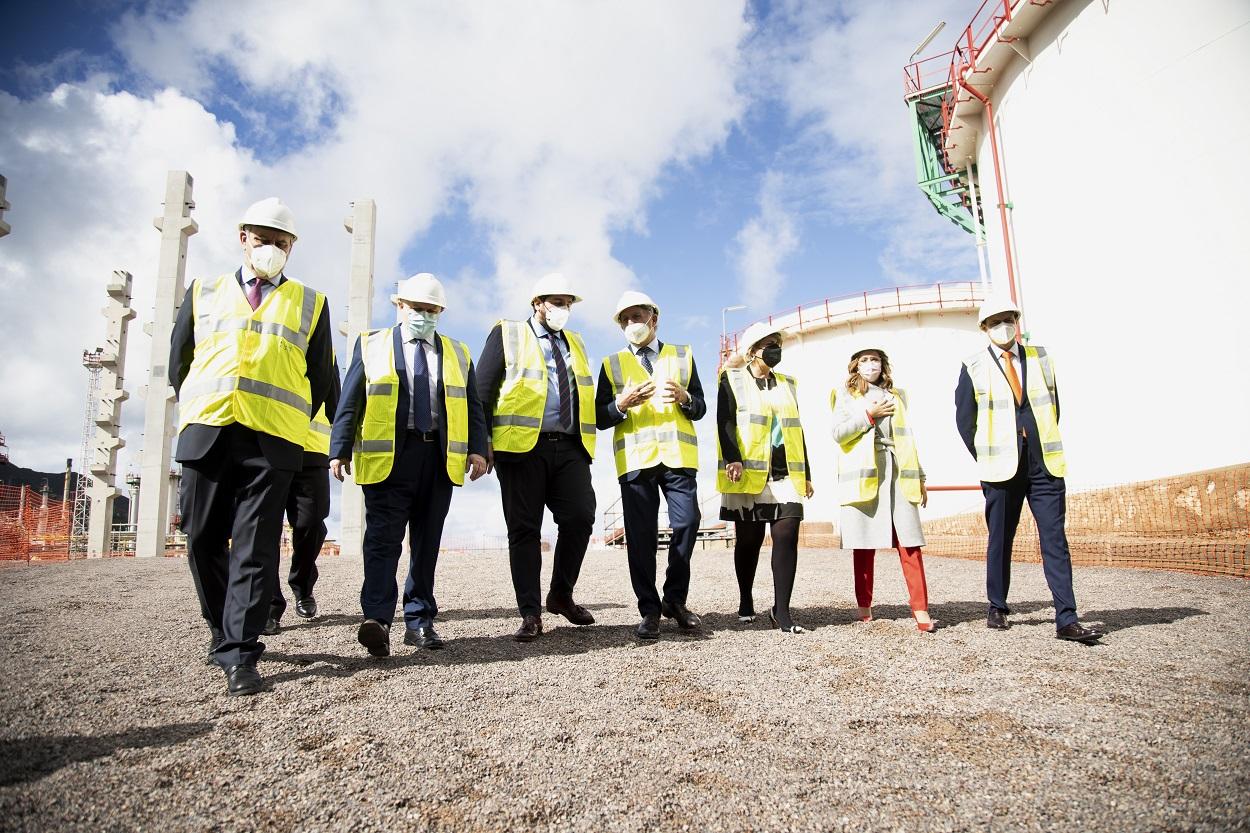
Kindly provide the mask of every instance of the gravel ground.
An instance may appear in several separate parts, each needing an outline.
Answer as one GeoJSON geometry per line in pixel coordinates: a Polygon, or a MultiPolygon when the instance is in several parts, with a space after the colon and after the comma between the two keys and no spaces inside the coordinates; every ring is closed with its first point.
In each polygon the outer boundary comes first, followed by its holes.
{"type": "MultiPolygon", "coordinates": [[[[600,622],[582,630],[547,615],[548,633],[528,647],[510,640],[517,621],[504,554],[446,555],[439,569],[440,631],[451,641],[443,653],[415,653],[394,638],[390,660],[370,660],[355,640],[360,564],[327,557],[317,591],[322,615],[308,623],[289,615],[260,663],[267,691],[249,698],[226,698],[223,674],[202,661],[207,639],[184,560],[117,560],[0,567],[3,675],[0,690],[0,830],[381,830],[403,824],[432,831],[523,830],[935,830],[1250,830],[1250,582],[1140,570],[1077,568],[1077,590],[1084,621],[1104,622],[1111,634],[1097,648],[1055,641],[1049,597],[1038,565],[1016,565],[1011,631],[984,628],[983,569],[977,562],[927,558],[933,615],[947,627],[929,636],[911,627],[898,563],[883,553],[878,559],[876,623],[855,624],[849,553],[803,551],[795,601],[796,619],[816,630],[794,637],[735,621],[736,589],[729,552],[698,551],[690,607],[705,616],[706,634],[683,637],[667,620],[658,644],[637,644],[631,634],[637,618],[622,553],[590,553],[576,594],[600,622]]],[[[772,582],[765,562],[756,585],[757,607],[766,608],[772,582]]]]}

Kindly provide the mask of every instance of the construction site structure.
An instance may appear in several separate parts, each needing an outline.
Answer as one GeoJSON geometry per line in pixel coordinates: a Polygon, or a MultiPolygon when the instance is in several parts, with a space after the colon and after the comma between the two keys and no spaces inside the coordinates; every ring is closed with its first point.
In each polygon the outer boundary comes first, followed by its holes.
{"type": "Polygon", "coordinates": [[[7,449],[7,444],[3,433],[0,433],[0,463],[5,463],[9,462],[9,457],[7,449]]]}
{"type": "Polygon", "coordinates": [[[185,171],[171,171],[167,174],[163,215],[153,221],[162,236],[155,290],[155,304],[152,321],[145,329],[151,337],[149,382],[145,390],[144,443],[141,458],[141,478],[135,552],[136,557],[163,556],[177,494],[171,490],[171,447],[176,425],[174,392],[167,379],[169,348],[179,306],[185,292],[185,275],[188,238],[199,230],[190,215],[195,206],[192,197],[193,178],[185,171]]]}
{"type": "Polygon", "coordinates": [[[6,200],[7,180],[3,175],[0,175],[0,237],[4,237],[10,233],[11,227],[4,219],[4,213],[12,207],[6,200]]]}
{"type": "MultiPolygon", "coordinates": [[[[340,331],[347,337],[348,353],[340,362],[349,362],[358,335],[371,328],[374,259],[375,255],[376,207],[373,199],[362,199],[351,202],[351,213],[344,221],[345,229],[352,235],[347,314],[340,331]]],[[[340,505],[340,554],[354,558],[363,557],[362,545],[364,529],[364,511],[363,492],[353,479],[345,479],[342,485],[340,505]]]]}
{"type": "Polygon", "coordinates": [[[110,538],[114,504],[117,493],[117,453],[125,444],[120,434],[121,407],[128,395],[123,388],[129,321],[136,316],[131,306],[133,279],[129,272],[114,271],[106,288],[109,300],[102,312],[107,322],[105,347],[96,351],[99,365],[97,389],[93,398],[94,412],[89,414],[94,436],[92,455],[85,470],[90,476],[90,485],[86,491],[90,499],[89,523],[86,532],[86,552],[89,557],[100,557],[111,551],[110,538]]]}
{"type": "Polygon", "coordinates": [[[82,351],[82,366],[88,370],[88,379],[85,414],[81,434],[77,477],[70,466],[67,470],[65,485],[66,495],[73,498],[69,547],[70,553],[81,555],[86,549],[87,525],[90,512],[90,498],[88,494],[86,472],[89,465],[91,444],[95,433],[94,416],[102,366],[102,348],[97,348],[93,351],[82,351]]]}
{"type": "MultiPolygon", "coordinates": [[[[1250,108],[1240,105],[1250,73],[1250,31],[1245,0],[1203,0],[1182,5],[1166,0],[984,0],[956,36],[951,50],[913,63],[904,69],[904,98],[913,118],[919,188],[937,211],[971,234],[995,292],[1011,295],[1023,309],[1025,339],[1046,347],[1057,368],[1069,485],[1141,481],[1250,461],[1250,433],[1202,430],[1208,420],[1250,412],[1250,354],[1242,336],[1244,310],[1250,307],[1250,277],[1241,242],[1250,223],[1250,169],[1243,160],[1250,137],[1250,108]],[[1209,385],[1214,405],[1196,410],[1193,394],[1209,385]]],[[[940,372],[953,386],[960,356],[934,353],[918,370],[940,372]]],[[[949,413],[936,427],[953,431],[949,413]]],[[[900,369],[899,377],[911,380],[917,371],[900,369]]]]}

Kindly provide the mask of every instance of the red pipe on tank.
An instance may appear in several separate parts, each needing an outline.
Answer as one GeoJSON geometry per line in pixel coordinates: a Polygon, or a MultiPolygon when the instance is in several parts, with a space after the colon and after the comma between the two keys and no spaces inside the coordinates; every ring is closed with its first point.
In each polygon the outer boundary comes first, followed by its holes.
{"type": "Polygon", "coordinates": [[[1004,252],[1007,268],[1011,300],[1018,305],[1016,282],[1008,224],[1006,203],[1004,198],[998,150],[992,104],[989,98],[979,92],[967,81],[966,74],[959,73],[959,84],[984,105],[988,121],[1001,227],[1004,239],[1004,252]]]}

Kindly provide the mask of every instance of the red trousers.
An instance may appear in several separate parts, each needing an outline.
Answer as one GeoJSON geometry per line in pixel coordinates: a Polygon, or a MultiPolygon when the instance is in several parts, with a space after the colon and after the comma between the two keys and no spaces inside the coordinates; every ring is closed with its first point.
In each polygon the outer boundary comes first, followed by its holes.
{"type": "MultiPolygon", "coordinates": [[[[895,531],[892,542],[899,552],[901,567],[908,588],[911,611],[928,611],[927,589],[920,547],[900,547],[895,531]]],[[[871,607],[873,588],[875,549],[854,549],[853,554],[853,568],[855,591],[858,607],[871,607]]]]}

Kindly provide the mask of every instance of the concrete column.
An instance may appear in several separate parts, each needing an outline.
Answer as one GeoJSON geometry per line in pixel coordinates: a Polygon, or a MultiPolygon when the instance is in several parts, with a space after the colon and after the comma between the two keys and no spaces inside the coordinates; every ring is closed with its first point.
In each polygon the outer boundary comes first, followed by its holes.
{"type": "Polygon", "coordinates": [[[120,436],[121,405],[129,397],[123,387],[129,321],[136,316],[130,305],[132,294],[132,275],[124,271],[114,271],[107,287],[109,302],[102,312],[107,321],[106,340],[100,358],[100,383],[96,398],[94,459],[88,464],[92,482],[88,490],[91,503],[87,540],[87,557],[101,557],[110,551],[110,537],[116,489],[116,452],[126,444],[120,436]]]}
{"type": "Polygon", "coordinates": [[[163,216],[156,218],[154,224],[162,236],[156,285],[154,314],[149,333],[152,337],[149,384],[145,389],[144,446],[142,450],[136,557],[163,556],[169,523],[171,446],[175,427],[174,391],[167,381],[167,365],[173,328],[185,288],[185,269],[188,237],[198,231],[198,225],[190,216],[194,203],[192,197],[193,178],[185,171],[170,171],[167,176],[163,216]]]}
{"type": "MultiPolygon", "coordinates": [[[[376,226],[376,207],[373,199],[355,200],[351,205],[352,212],[344,221],[345,228],[352,236],[347,316],[342,330],[347,337],[348,353],[342,360],[345,368],[350,359],[359,333],[371,328],[371,309],[373,297],[374,241],[376,226]]],[[[363,492],[351,477],[343,482],[340,505],[340,555],[359,559],[363,554],[364,511],[363,492]]]]}
{"type": "Polygon", "coordinates": [[[0,237],[6,236],[10,231],[11,227],[4,220],[4,212],[10,209],[11,205],[6,201],[7,179],[2,175],[0,175],[0,237]]]}

